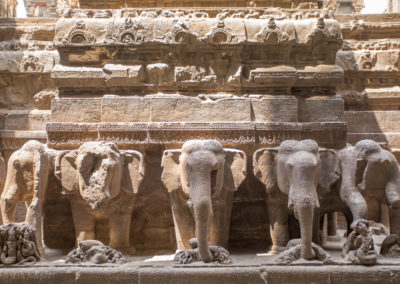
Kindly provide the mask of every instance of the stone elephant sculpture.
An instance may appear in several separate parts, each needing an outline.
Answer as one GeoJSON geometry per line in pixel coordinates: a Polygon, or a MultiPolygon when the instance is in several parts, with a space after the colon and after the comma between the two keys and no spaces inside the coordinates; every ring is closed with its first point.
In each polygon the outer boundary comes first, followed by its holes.
{"type": "Polygon", "coordinates": [[[189,240],[196,235],[198,242],[198,246],[202,261],[207,262],[213,261],[210,253],[209,244],[226,247],[228,243],[230,222],[233,198],[233,194],[246,177],[246,154],[242,151],[224,148],[219,142],[212,140],[193,140],[185,143],[181,150],[168,150],[164,151],[162,162],[163,171],[162,180],[169,192],[174,220],[177,245],[179,250],[190,249],[189,240]]]}
{"type": "MultiPolygon", "coordinates": [[[[79,149],[59,154],[56,160],[56,176],[61,181],[62,191],[70,200],[77,243],[84,240],[96,239],[95,232],[96,219],[102,218],[109,221],[109,245],[114,248],[129,249],[129,235],[131,218],[135,197],[144,176],[144,157],[139,151],[120,151],[115,144],[102,142],[85,142],[79,149]]],[[[128,251],[132,252],[132,248],[128,251]]]]}
{"type": "Polygon", "coordinates": [[[41,255],[44,256],[44,247],[42,233],[43,205],[45,198],[48,181],[54,167],[54,162],[56,155],[56,151],[49,149],[46,145],[34,140],[25,143],[22,148],[14,152],[10,157],[8,163],[8,170],[4,189],[1,195],[1,200],[0,205],[4,224],[12,223],[15,219],[15,215],[16,207],[19,202],[25,202],[27,209],[25,223],[33,225],[36,229],[36,238],[38,245],[38,249],[41,255]]]}
{"type": "Polygon", "coordinates": [[[382,212],[382,204],[387,204],[389,207],[390,233],[400,235],[400,173],[396,158],[390,151],[381,148],[379,144],[372,140],[361,140],[353,146],[349,146],[339,152],[342,171],[341,194],[342,198],[346,200],[355,220],[362,219],[372,220],[376,222],[381,222],[382,212]]]}
{"type": "Polygon", "coordinates": [[[334,151],[321,149],[315,141],[311,140],[296,141],[292,140],[286,140],[277,148],[268,148],[257,150],[253,156],[253,167],[255,176],[265,185],[267,194],[267,207],[269,218],[272,243],[271,254],[275,254],[284,250],[289,239],[288,216],[292,210],[295,217],[299,220],[301,237],[301,257],[309,260],[314,258],[312,247],[312,240],[317,241],[319,226],[319,209],[321,196],[329,195],[331,188],[340,178],[339,159],[334,151]]]}

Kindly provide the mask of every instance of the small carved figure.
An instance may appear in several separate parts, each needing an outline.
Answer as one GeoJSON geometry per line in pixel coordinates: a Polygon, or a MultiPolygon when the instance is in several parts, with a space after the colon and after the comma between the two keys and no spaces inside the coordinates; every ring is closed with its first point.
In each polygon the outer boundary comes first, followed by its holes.
{"type": "Polygon", "coordinates": [[[36,262],[36,259],[40,259],[40,255],[37,249],[35,242],[30,240],[30,237],[29,230],[25,229],[23,236],[21,235],[19,236],[18,245],[17,258],[19,263],[26,262],[36,262]]]}
{"type": "Polygon", "coordinates": [[[364,219],[360,219],[353,222],[354,231],[350,233],[344,245],[342,252],[342,257],[354,264],[372,265],[376,263],[377,259],[377,253],[376,253],[373,240],[369,230],[369,222],[364,219]]]}
{"type": "Polygon", "coordinates": [[[102,242],[95,240],[86,240],[80,242],[78,248],[72,251],[68,254],[66,259],[66,263],[85,263],[101,264],[110,263],[119,264],[126,263],[125,259],[120,252],[108,246],[105,246],[102,242]]]}
{"type": "Polygon", "coordinates": [[[2,263],[7,265],[14,264],[17,262],[17,240],[15,236],[15,230],[13,229],[8,232],[8,239],[4,242],[3,249],[0,256],[1,260],[2,263]]]}

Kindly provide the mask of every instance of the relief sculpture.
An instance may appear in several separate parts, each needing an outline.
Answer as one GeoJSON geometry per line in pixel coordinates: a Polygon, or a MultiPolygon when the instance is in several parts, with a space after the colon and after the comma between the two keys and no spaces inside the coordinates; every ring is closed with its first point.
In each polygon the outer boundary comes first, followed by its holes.
{"type": "Polygon", "coordinates": [[[163,170],[162,179],[169,193],[174,219],[178,250],[185,250],[190,249],[189,240],[195,237],[202,262],[212,262],[214,258],[210,251],[210,244],[227,248],[229,235],[230,217],[232,209],[233,195],[246,176],[246,157],[243,151],[224,148],[219,142],[212,140],[192,140],[185,143],[181,150],[168,150],[164,152],[162,163],[163,170]]]}

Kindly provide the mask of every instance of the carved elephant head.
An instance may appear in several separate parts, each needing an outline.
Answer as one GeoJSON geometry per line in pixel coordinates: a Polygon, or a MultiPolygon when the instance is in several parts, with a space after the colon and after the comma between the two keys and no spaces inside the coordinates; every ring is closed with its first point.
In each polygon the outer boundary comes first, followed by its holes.
{"type": "Polygon", "coordinates": [[[292,140],[286,140],[281,144],[279,148],[265,149],[261,149],[255,152],[253,158],[254,174],[266,187],[267,194],[272,195],[279,191],[288,196],[288,208],[293,210],[296,218],[299,219],[302,239],[304,245],[302,249],[302,257],[309,259],[312,258],[311,246],[314,209],[319,208],[320,204],[319,199],[330,192],[330,188],[340,177],[340,173],[339,160],[335,152],[330,150],[322,150],[315,141],[311,140],[296,141],[292,140]]]}
{"type": "MultiPolygon", "coordinates": [[[[196,235],[202,260],[206,262],[211,261],[211,257],[208,245],[211,218],[222,215],[229,220],[231,212],[224,212],[220,214],[213,212],[213,201],[220,200],[223,202],[228,202],[224,198],[224,192],[234,192],[243,181],[246,175],[246,156],[244,152],[237,150],[224,148],[220,143],[214,140],[193,140],[187,142],[183,145],[182,150],[166,150],[163,155],[162,164],[163,169],[162,180],[169,192],[171,193],[179,191],[184,195],[189,204],[194,218],[196,235]]],[[[229,223],[223,228],[219,228],[213,231],[223,232],[224,236],[222,239],[226,239],[228,232],[222,231],[229,231],[229,223]]],[[[177,240],[178,238],[179,224],[176,224],[177,240]]],[[[173,210],[176,205],[172,204],[173,210]]],[[[173,204],[176,201],[170,200],[173,204]]],[[[173,212],[175,215],[180,213],[173,212]]]]}
{"type": "Polygon", "coordinates": [[[144,175],[144,161],[143,156],[140,152],[134,151],[120,151],[115,144],[102,142],[85,142],[78,150],[74,150],[66,153],[60,153],[56,161],[56,176],[60,179],[64,194],[68,195],[78,193],[85,200],[92,210],[100,209],[104,204],[118,196],[122,190],[133,194],[137,192],[144,175]]]}

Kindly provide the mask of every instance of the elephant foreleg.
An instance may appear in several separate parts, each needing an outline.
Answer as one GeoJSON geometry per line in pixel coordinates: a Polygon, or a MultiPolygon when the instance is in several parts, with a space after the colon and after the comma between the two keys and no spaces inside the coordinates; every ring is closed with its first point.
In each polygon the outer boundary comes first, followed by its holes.
{"type": "Polygon", "coordinates": [[[182,193],[176,191],[170,192],[170,201],[171,201],[173,217],[174,221],[175,233],[177,244],[177,249],[181,250],[190,249],[189,240],[195,236],[195,226],[194,219],[186,199],[182,196],[182,193]]]}
{"type": "Polygon", "coordinates": [[[288,217],[287,200],[281,197],[269,196],[267,198],[267,207],[270,225],[270,232],[273,246],[270,251],[270,254],[276,254],[284,250],[289,240],[288,225],[288,217]]]}
{"type": "Polygon", "coordinates": [[[210,228],[210,243],[213,245],[217,245],[226,248],[228,247],[230,223],[232,208],[233,196],[233,192],[225,191],[222,199],[215,200],[212,202],[213,212],[213,216],[211,217],[210,228]]]}
{"type": "Polygon", "coordinates": [[[125,213],[123,214],[117,214],[110,219],[110,230],[109,235],[110,239],[110,243],[109,243],[111,247],[121,249],[125,249],[129,248],[130,244],[129,243],[129,238],[131,218],[131,214],[125,213]]]}
{"type": "Polygon", "coordinates": [[[72,201],[71,204],[72,213],[76,236],[76,246],[80,241],[87,240],[91,240],[95,239],[95,217],[91,215],[91,213],[86,210],[82,208],[82,204],[72,201]]]}

